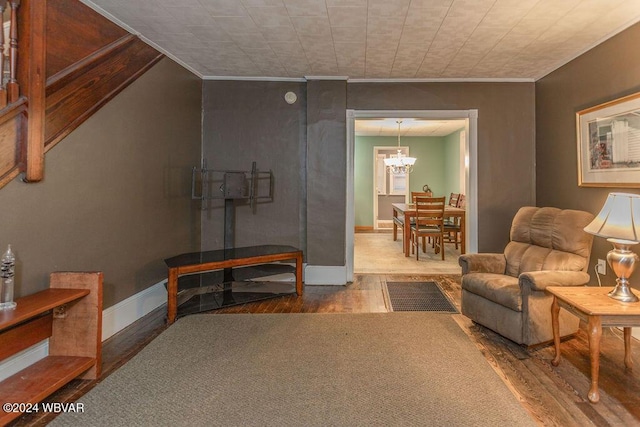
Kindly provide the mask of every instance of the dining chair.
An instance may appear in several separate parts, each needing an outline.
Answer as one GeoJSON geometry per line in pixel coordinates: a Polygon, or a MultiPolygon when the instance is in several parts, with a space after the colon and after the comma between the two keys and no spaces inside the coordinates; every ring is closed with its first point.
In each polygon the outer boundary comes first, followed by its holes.
{"type": "MultiPolygon", "coordinates": [[[[433,192],[429,190],[429,191],[418,192],[412,191],[411,194],[411,203],[415,203],[416,196],[417,197],[433,197],[433,192]]],[[[415,220],[413,217],[411,220],[411,225],[415,224],[415,220]]],[[[427,242],[431,243],[431,237],[429,237],[427,242]]]]}
{"type": "Polygon", "coordinates": [[[458,193],[452,193],[454,192],[450,193],[449,202],[449,206],[456,207],[457,207],[460,194],[458,193]]]}
{"type": "MultiPolygon", "coordinates": [[[[461,242],[461,217],[450,217],[445,220],[444,228],[445,234],[444,239],[446,243],[454,243],[457,251],[461,242]]],[[[464,194],[459,194],[457,200],[456,206],[454,207],[465,209],[466,203],[464,194]]]]}
{"type": "MultiPolygon", "coordinates": [[[[392,220],[393,220],[393,241],[397,241],[398,231],[398,227],[401,231],[404,226],[404,218],[402,217],[394,216],[392,220]]],[[[419,196],[426,197],[431,197],[433,193],[429,192],[411,192],[411,203],[415,203],[415,198],[419,196]]],[[[412,217],[411,222],[412,226],[415,222],[412,217]]]]}
{"type": "Polygon", "coordinates": [[[464,194],[460,194],[458,198],[457,206],[456,207],[464,209],[466,206],[466,198],[464,194]]]}
{"type": "Polygon", "coordinates": [[[416,260],[419,260],[420,245],[422,250],[426,254],[426,237],[432,238],[433,246],[436,254],[441,253],[442,260],[445,260],[443,241],[444,243],[444,221],[445,197],[425,197],[417,196],[414,201],[416,212],[416,222],[411,227],[411,236],[412,254],[415,249],[416,256],[416,260]]]}

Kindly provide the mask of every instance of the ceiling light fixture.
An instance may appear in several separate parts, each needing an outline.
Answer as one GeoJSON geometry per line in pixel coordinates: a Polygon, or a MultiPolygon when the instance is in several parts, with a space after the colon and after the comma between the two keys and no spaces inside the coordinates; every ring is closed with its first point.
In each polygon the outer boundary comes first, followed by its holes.
{"type": "Polygon", "coordinates": [[[402,154],[400,146],[400,126],[402,122],[400,119],[395,122],[398,124],[398,144],[397,155],[393,155],[389,158],[385,158],[384,161],[386,167],[389,173],[396,175],[407,174],[411,172],[416,161],[416,158],[412,157],[408,157],[402,154]]]}

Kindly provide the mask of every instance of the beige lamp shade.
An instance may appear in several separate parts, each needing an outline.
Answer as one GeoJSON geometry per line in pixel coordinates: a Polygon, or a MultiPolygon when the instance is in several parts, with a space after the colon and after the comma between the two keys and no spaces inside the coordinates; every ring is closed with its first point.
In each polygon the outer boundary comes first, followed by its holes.
{"type": "Polygon", "coordinates": [[[627,193],[610,193],[601,210],[595,219],[583,229],[588,233],[609,239],[621,240],[631,242],[636,242],[640,241],[640,195],[627,193]]]}

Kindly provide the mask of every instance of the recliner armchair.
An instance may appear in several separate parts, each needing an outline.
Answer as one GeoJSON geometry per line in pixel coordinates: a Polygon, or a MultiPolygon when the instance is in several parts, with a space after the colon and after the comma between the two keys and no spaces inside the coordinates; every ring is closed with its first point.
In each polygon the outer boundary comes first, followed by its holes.
{"type": "MultiPolygon", "coordinates": [[[[590,277],[587,272],[593,237],[582,229],[595,217],[588,212],[547,207],[523,207],[515,214],[510,231],[510,240],[503,253],[466,254],[459,257],[459,263],[462,268],[462,285],[461,312],[476,322],[519,344],[530,346],[553,341],[550,307],[553,297],[545,293],[546,286],[581,286],[587,284],[590,277]]],[[[580,319],[561,309],[560,316],[560,336],[576,334],[580,319]]]]}

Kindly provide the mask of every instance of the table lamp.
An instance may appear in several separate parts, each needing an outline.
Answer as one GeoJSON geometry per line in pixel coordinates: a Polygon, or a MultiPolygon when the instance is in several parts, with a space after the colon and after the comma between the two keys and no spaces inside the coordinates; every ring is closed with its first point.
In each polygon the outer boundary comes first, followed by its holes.
{"type": "Polygon", "coordinates": [[[607,261],[617,277],[615,287],[608,295],[612,298],[624,302],[635,302],[639,301],[638,297],[632,292],[629,286],[629,278],[633,272],[639,259],[638,255],[630,250],[631,246],[637,244],[640,239],[640,195],[625,193],[610,193],[597,217],[583,229],[588,233],[605,238],[615,247],[607,255],[607,261]]]}

